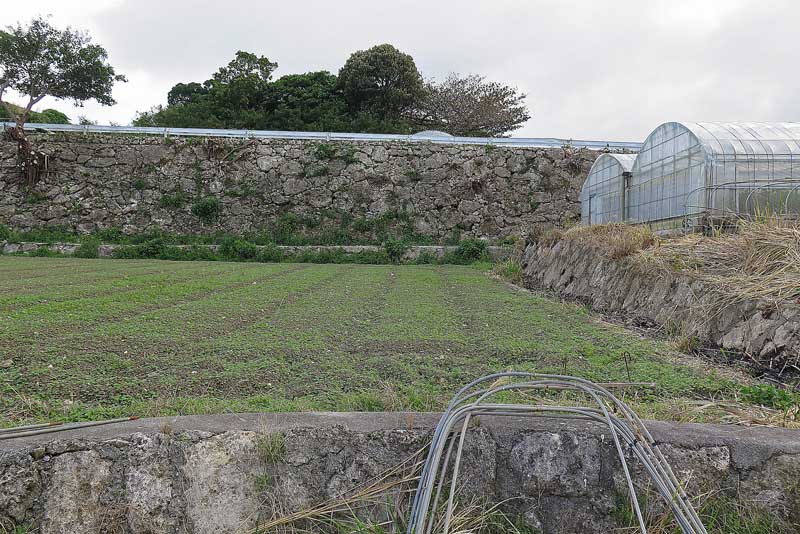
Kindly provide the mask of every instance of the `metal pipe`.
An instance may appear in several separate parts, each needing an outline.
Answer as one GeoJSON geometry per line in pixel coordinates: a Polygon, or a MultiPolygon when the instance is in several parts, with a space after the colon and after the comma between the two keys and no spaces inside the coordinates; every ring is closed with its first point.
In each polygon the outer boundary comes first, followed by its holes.
{"type": "Polygon", "coordinates": [[[140,418],[136,416],[120,418],[98,421],[94,421],[67,425],[59,423],[45,424],[46,428],[42,428],[19,432],[15,431],[26,427],[20,427],[13,430],[16,432],[9,432],[0,434],[0,440],[12,439],[50,433],[72,430],[115,423],[136,420],[140,418]]]}

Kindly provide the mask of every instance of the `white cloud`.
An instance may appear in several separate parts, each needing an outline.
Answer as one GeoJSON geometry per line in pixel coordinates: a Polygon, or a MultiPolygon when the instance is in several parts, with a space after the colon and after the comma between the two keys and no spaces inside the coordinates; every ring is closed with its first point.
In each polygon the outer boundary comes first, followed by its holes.
{"type": "Polygon", "coordinates": [[[26,19],[37,14],[52,13],[54,23],[86,28],[109,50],[111,61],[131,81],[114,89],[118,105],[110,108],[89,104],[79,112],[66,103],[45,102],[75,118],[80,112],[103,122],[128,123],[136,113],[164,101],[170,86],[180,81],[203,81],[240,48],[262,54],[281,64],[278,74],[324,69],[336,72],[351,52],[387,41],[412,54],[424,75],[440,77],[451,71],[479,73],[526,90],[533,117],[515,136],[640,140],[659,123],[668,120],[800,120],[795,102],[800,78],[793,68],[800,3],[790,0],[604,0],[564,2],[545,0],[397,0],[391,3],[356,0],[309,0],[294,2],[154,0],[38,1],[34,6],[26,4],[3,6],[6,19],[26,19]]]}

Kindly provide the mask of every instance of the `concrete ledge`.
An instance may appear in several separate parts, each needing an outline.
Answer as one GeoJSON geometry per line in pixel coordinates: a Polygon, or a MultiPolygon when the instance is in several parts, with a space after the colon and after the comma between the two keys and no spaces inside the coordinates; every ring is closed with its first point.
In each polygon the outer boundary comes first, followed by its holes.
{"type": "MultiPolygon", "coordinates": [[[[255,527],[259,517],[300,509],[343,494],[424,448],[440,415],[428,413],[286,413],[278,414],[239,414],[153,418],[0,442],[0,524],[32,525],[44,533],[96,531],[100,526],[127,532],[230,532],[255,527]],[[285,450],[276,458],[265,458],[260,444],[265,434],[282,433],[285,450]],[[268,475],[269,487],[258,484],[268,475]]],[[[606,428],[598,424],[566,419],[480,418],[479,425],[469,430],[462,472],[472,495],[494,502],[508,501],[505,509],[545,533],[606,532],[618,527],[612,514],[620,495],[626,495],[620,466],[606,428]]],[[[650,422],[648,426],[680,478],[686,479],[691,495],[712,491],[760,506],[789,524],[800,523],[800,431],[768,428],[650,422]]],[[[644,475],[635,468],[635,477],[644,485],[644,475]]]]}

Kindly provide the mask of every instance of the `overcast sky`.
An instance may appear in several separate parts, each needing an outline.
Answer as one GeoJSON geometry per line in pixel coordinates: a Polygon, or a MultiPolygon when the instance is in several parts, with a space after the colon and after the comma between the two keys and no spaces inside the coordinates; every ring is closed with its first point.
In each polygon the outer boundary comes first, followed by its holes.
{"type": "Polygon", "coordinates": [[[2,25],[50,14],[55,25],[88,29],[95,41],[107,47],[111,63],[130,80],[114,89],[115,107],[103,107],[91,102],[80,110],[65,102],[46,100],[40,108],[53,107],[66,113],[75,121],[80,113],[101,123],[129,124],[135,113],[165,102],[167,91],[177,82],[204,81],[240,49],[266,56],[280,65],[275,76],[325,69],[336,73],[352,51],[387,42],[412,55],[424,77],[442,77],[450,71],[479,74],[518,87],[527,94],[532,117],[514,136],[615,140],[641,140],[659,123],[670,120],[800,121],[800,38],[800,0],[595,0],[553,1],[515,0],[395,0],[391,1],[325,0],[276,1],[234,0],[223,1],[149,0],[38,0],[3,4],[2,25]]]}

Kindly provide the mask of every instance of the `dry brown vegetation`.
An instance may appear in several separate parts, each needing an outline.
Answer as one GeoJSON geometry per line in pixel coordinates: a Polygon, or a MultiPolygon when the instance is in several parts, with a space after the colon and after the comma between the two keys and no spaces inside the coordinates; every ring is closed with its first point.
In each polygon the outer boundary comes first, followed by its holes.
{"type": "Polygon", "coordinates": [[[800,227],[797,223],[774,218],[766,218],[758,221],[740,221],[730,233],[714,232],[714,235],[691,234],[679,237],[659,238],[646,227],[617,223],[574,227],[565,231],[555,229],[548,232],[541,232],[533,239],[543,246],[551,246],[561,240],[576,240],[591,246],[611,260],[633,256],[644,265],[684,274],[705,282],[711,288],[717,289],[726,304],[749,299],[765,299],[777,303],[800,298],[800,227]]]}
{"type": "Polygon", "coordinates": [[[536,235],[531,235],[532,239],[542,246],[550,247],[562,240],[568,240],[577,241],[594,247],[609,259],[620,259],[631,255],[656,244],[656,236],[646,227],[615,223],[586,226],[575,226],[566,230],[554,228],[547,230],[539,229],[536,235]]]}
{"type": "Polygon", "coordinates": [[[776,303],[800,298],[800,226],[775,219],[761,221],[741,221],[734,232],[716,235],[712,237],[694,234],[672,239],[660,240],[657,246],[643,252],[642,258],[663,268],[683,273],[701,280],[725,295],[728,303],[750,299],[767,299],[776,303]]]}

